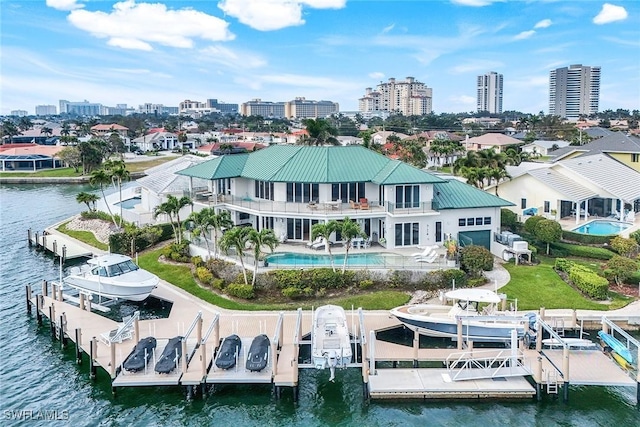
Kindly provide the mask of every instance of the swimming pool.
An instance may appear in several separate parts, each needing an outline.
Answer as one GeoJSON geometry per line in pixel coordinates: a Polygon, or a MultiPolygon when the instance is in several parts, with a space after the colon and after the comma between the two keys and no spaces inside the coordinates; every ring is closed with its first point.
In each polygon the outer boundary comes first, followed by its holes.
{"type": "MultiPolygon", "coordinates": [[[[284,252],[272,254],[266,257],[269,266],[278,267],[331,267],[330,259],[328,254],[310,254],[300,253],[284,252]]],[[[347,258],[347,266],[352,267],[375,268],[391,268],[405,266],[412,261],[400,255],[380,253],[350,253],[347,258]]],[[[335,267],[341,267],[344,262],[344,254],[337,254],[332,257],[335,267]]]]}
{"type": "Polygon", "coordinates": [[[631,224],[622,222],[615,221],[601,220],[594,220],[589,222],[571,230],[575,232],[584,234],[603,235],[613,235],[618,234],[631,226],[631,224]]]}
{"type": "Polygon", "coordinates": [[[118,206],[122,205],[123,210],[124,209],[134,209],[136,205],[140,204],[141,202],[141,197],[135,197],[127,199],[126,199],[121,202],[118,202],[114,204],[118,206]]]}

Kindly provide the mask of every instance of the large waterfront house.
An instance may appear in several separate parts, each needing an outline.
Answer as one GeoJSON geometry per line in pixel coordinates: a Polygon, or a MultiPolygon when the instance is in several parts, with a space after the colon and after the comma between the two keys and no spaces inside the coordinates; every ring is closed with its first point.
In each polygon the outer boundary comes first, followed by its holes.
{"type": "Polygon", "coordinates": [[[580,157],[585,158],[592,155],[603,154],[633,169],[640,173],[640,138],[634,136],[630,136],[622,132],[615,132],[583,145],[577,146],[568,146],[557,150],[552,153],[555,162],[580,157]]]}
{"type": "MultiPolygon", "coordinates": [[[[190,178],[190,193],[194,202],[193,210],[209,207],[228,210],[236,225],[249,225],[258,229],[269,228],[283,241],[296,242],[310,242],[313,224],[333,220],[342,221],[346,216],[357,221],[371,241],[389,249],[442,244],[448,235],[467,244],[473,243],[492,248],[492,234],[500,230],[500,209],[512,203],[455,180],[447,180],[399,161],[390,159],[360,146],[322,147],[275,145],[256,152],[222,156],[179,171],[178,175],[190,178]],[[207,186],[199,187],[196,180],[206,180],[207,186]]],[[[341,241],[340,235],[334,235],[332,241],[341,241]]]]}

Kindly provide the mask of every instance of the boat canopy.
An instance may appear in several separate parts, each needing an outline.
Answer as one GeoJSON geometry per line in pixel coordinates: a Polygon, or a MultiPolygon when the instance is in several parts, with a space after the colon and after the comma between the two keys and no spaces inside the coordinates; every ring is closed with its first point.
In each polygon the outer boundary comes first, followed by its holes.
{"type": "Polygon", "coordinates": [[[494,292],[486,289],[458,289],[456,290],[450,291],[445,294],[446,298],[454,300],[466,301],[470,302],[491,303],[497,303],[501,302],[500,296],[494,292]]]}

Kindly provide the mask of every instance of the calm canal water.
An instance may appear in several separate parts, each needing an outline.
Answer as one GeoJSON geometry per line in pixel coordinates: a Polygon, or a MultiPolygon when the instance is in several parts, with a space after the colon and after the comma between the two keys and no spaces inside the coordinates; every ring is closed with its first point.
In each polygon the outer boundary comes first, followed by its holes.
{"type": "Polygon", "coordinates": [[[635,390],[631,388],[572,387],[568,404],[545,397],[542,403],[530,401],[503,402],[489,401],[455,402],[448,401],[364,402],[361,396],[361,379],[357,370],[339,372],[335,383],[328,383],[328,372],[304,371],[300,377],[300,400],[295,405],[290,393],[284,393],[283,399],[276,402],[268,386],[228,386],[219,388],[205,399],[186,401],[181,388],[140,388],[120,389],[116,397],[112,396],[108,376],[100,370],[96,383],[89,378],[88,364],[75,365],[72,345],[64,351],[50,337],[46,327],[38,328],[34,319],[26,315],[23,286],[28,283],[39,283],[43,277],[54,278],[58,272],[52,258],[27,248],[27,228],[38,230],[79,212],[84,208],[75,201],[76,194],[92,188],[75,185],[9,185],[0,187],[0,323],[0,425],[43,425],[72,423],[78,426],[174,426],[178,425],[245,426],[587,426],[640,426],[640,412],[635,406],[635,390]],[[10,410],[57,411],[63,417],[68,414],[69,421],[10,421],[10,410]]]}

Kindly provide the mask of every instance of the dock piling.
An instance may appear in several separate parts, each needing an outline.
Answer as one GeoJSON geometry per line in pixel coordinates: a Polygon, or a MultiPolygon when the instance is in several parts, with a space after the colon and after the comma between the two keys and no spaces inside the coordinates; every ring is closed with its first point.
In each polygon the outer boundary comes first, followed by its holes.
{"type": "Polygon", "coordinates": [[[75,351],[76,355],[76,363],[81,365],[82,361],[82,356],[81,339],[82,337],[80,328],[76,328],[75,331],[75,341],[76,347],[75,351]]]}
{"type": "Polygon", "coordinates": [[[65,322],[65,313],[63,312],[59,317],[59,319],[58,338],[60,342],[63,349],[66,347],[66,342],[64,326],[65,322]]]}
{"type": "Polygon", "coordinates": [[[67,250],[66,245],[63,245],[62,248],[61,261],[59,261],[63,264],[65,263],[67,256],[67,250]]]}
{"type": "Polygon", "coordinates": [[[85,310],[85,296],[81,291],[79,294],[79,307],[81,310],[85,310]]]}
{"type": "Polygon", "coordinates": [[[564,377],[563,392],[563,401],[568,403],[569,385],[569,349],[567,345],[563,349],[563,373],[564,377]]]}
{"type": "Polygon", "coordinates": [[[36,317],[38,326],[42,326],[42,304],[43,306],[42,299],[43,299],[42,295],[37,295],[36,298],[36,317]]]}
{"type": "Polygon", "coordinates": [[[42,295],[46,297],[47,295],[48,297],[48,284],[46,280],[43,280],[42,283],[42,295]]]}
{"type": "Polygon", "coordinates": [[[31,293],[32,293],[31,289],[31,285],[29,284],[30,285],[26,285],[26,290],[25,288],[26,294],[26,306],[27,314],[29,314],[30,315],[32,311],[31,302],[31,293]]]}
{"type": "Polygon", "coordinates": [[[36,230],[35,235],[35,244],[36,250],[40,249],[39,240],[39,234],[36,230]]]}
{"type": "Polygon", "coordinates": [[[115,362],[116,358],[115,343],[111,343],[109,347],[110,347],[110,375],[112,379],[114,379],[116,375],[116,364],[115,362]]]}
{"type": "Polygon", "coordinates": [[[417,327],[414,331],[413,346],[413,367],[416,368],[418,367],[418,363],[419,345],[419,333],[417,327]]]}
{"type": "Polygon", "coordinates": [[[95,380],[96,378],[96,372],[97,370],[95,361],[97,357],[97,343],[95,335],[91,340],[90,343],[90,352],[89,356],[90,362],[89,366],[90,368],[90,378],[95,380]]]}
{"type": "Polygon", "coordinates": [[[58,255],[57,248],[57,240],[54,240],[52,244],[52,246],[54,258],[58,255]]]}
{"type": "Polygon", "coordinates": [[[32,247],[32,231],[30,227],[27,231],[28,237],[28,246],[31,247],[32,247]]]}
{"type": "Polygon", "coordinates": [[[50,327],[50,331],[53,339],[54,337],[54,340],[56,336],[55,329],[55,324],[54,309],[53,304],[49,306],[49,313],[50,327]]]}

